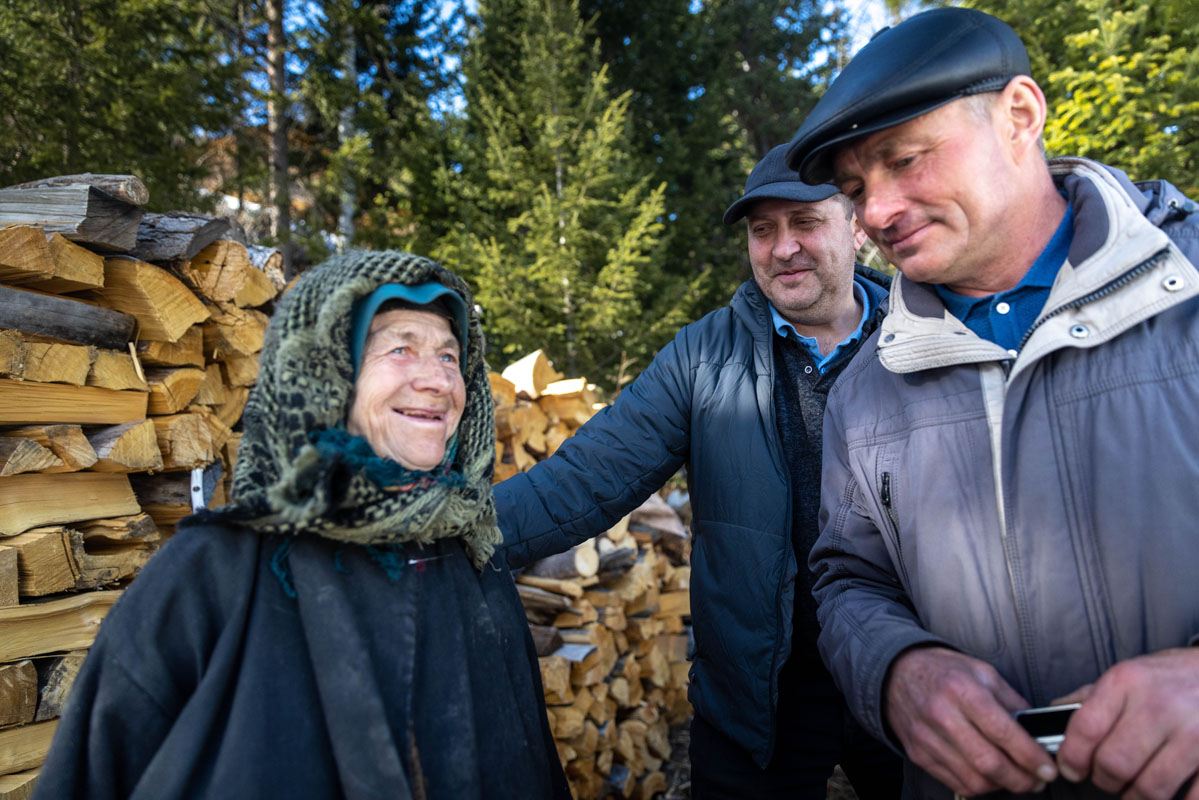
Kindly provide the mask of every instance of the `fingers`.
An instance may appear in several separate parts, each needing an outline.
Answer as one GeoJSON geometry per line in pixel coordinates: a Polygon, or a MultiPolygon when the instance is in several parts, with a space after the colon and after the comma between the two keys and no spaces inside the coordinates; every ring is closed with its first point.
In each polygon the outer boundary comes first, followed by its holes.
{"type": "Polygon", "coordinates": [[[1082,703],[1090,697],[1094,690],[1094,684],[1090,683],[1079,688],[1067,695],[1056,698],[1048,704],[1052,706],[1078,703],[1082,703]]]}

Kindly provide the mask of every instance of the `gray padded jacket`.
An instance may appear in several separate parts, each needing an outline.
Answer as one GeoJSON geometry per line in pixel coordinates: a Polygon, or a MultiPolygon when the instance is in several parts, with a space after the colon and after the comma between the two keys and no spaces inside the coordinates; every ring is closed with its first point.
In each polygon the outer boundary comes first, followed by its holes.
{"type": "MultiPolygon", "coordinates": [[[[820,650],[855,714],[876,737],[887,738],[881,705],[887,667],[900,652],[918,643],[944,644],[990,663],[1034,706],[1093,681],[1119,660],[1193,642],[1199,630],[1199,544],[1195,496],[1199,474],[1199,217],[1192,202],[1162,181],[1134,186],[1123,174],[1081,158],[1051,160],[1049,169],[1075,210],[1074,240],[1045,307],[1015,356],[976,336],[948,312],[931,287],[900,278],[893,288],[889,315],[834,386],[826,409],[820,538],[811,556],[822,627],[820,650]]],[[[917,797],[948,796],[948,790],[909,769],[909,787],[917,797]]],[[[1097,797],[1095,790],[1054,787],[1051,797],[1097,797]]]]}

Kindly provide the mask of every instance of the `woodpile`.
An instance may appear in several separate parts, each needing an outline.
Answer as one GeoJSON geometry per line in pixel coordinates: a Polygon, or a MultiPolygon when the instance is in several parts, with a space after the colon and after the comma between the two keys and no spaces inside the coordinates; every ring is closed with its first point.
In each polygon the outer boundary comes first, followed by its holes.
{"type": "MultiPolygon", "coordinates": [[[[515,577],[538,652],[550,726],[573,793],[578,800],[603,797],[648,798],[667,789],[666,764],[671,754],[670,727],[686,723],[692,712],[686,696],[690,649],[689,535],[676,513],[657,494],[609,531],[566,552],[532,563],[515,577]]],[[[496,406],[497,448],[496,481],[527,469],[551,454],[602,406],[594,387],[581,378],[565,380],[539,350],[490,377],[496,406]]]]}
{"type": "Polygon", "coordinates": [[[227,222],[195,214],[144,214],[145,186],[130,176],[77,175],[0,189],[0,797],[28,797],[74,676],[107,610],[172,530],[197,505],[222,503],[236,450],[236,426],[257,373],[256,362],[268,318],[262,310],[282,287],[281,257],[273,251],[236,242],[227,222]]]}

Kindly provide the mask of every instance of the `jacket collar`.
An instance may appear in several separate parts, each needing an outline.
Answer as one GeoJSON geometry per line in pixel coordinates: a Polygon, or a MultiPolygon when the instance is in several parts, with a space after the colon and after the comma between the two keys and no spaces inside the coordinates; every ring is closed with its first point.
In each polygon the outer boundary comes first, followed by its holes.
{"type": "MultiPolygon", "coordinates": [[[[754,334],[755,338],[770,342],[773,326],[768,301],[752,277],[741,285],[730,302],[730,306],[735,314],[754,334]]],[[[891,277],[879,271],[856,263],[854,272],[870,296],[872,304],[876,309],[882,307],[892,283],[891,277]]]]}
{"type": "MultiPolygon", "coordinates": [[[[1068,346],[1088,347],[1098,345],[1162,310],[1199,293],[1199,276],[1192,265],[1145,214],[1160,201],[1141,192],[1120,172],[1082,158],[1051,159],[1048,169],[1074,209],[1075,229],[1069,256],[1059,272],[1048,301],[1017,359],[1011,374],[1050,352],[1068,346]]],[[[881,327],[878,349],[883,366],[894,373],[908,373],[952,365],[1011,359],[1008,351],[977,336],[949,313],[932,287],[901,277],[893,284],[889,313],[881,327]]]]}

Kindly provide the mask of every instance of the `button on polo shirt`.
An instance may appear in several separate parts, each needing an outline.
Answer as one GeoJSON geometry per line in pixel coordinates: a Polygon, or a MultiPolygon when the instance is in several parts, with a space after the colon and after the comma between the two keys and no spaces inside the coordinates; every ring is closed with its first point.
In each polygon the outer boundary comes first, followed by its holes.
{"type": "Polygon", "coordinates": [[[934,287],[950,312],[980,337],[993,342],[1006,349],[1014,357],[1026,332],[1033,325],[1044,306],[1057,275],[1068,254],[1073,235],[1073,209],[1068,205],[1064,218],[1040,255],[1016,286],[1004,292],[982,297],[970,297],[953,292],[942,285],[934,287]]]}
{"type": "MultiPolygon", "coordinates": [[[[830,366],[837,362],[842,355],[852,349],[854,343],[860,339],[867,321],[871,316],[874,310],[871,305],[870,295],[861,284],[862,278],[855,276],[853,285],[854,297],[862,307],[862,315],[855,331],[831,350],[827,355],[821,354],[816,338],[801,335],[790,322],[786,321],[772,304],[768,304],[776,333],[784,339],[791,338],[800,343],[810,354],[820,374],[824,374],[830,366]]],[[[811,374],[811,367],[805,366],[805,373],[811,374]]]]}

